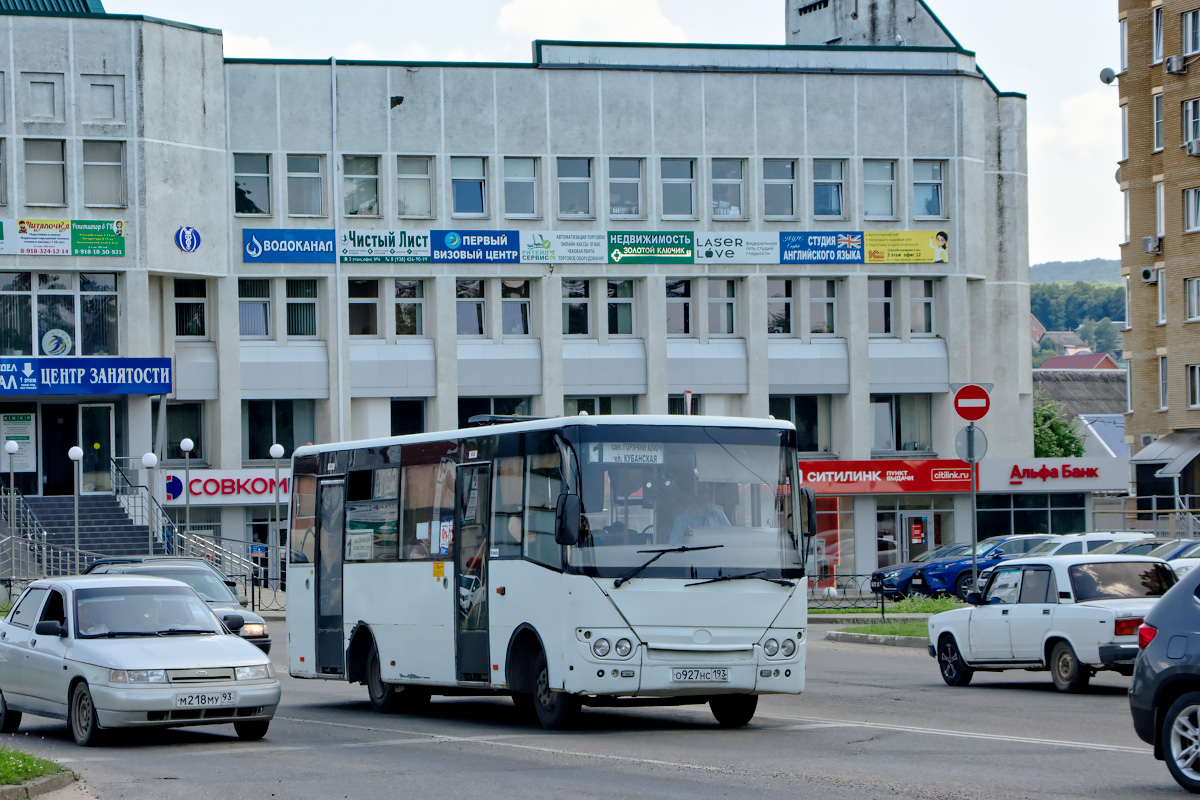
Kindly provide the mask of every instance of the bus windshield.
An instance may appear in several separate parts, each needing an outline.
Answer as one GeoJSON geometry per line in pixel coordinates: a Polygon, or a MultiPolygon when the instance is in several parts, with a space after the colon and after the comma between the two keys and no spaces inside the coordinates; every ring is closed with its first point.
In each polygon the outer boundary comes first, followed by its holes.
{"type": "Polygon", "coordinates": [[[685,426],[671,427],[630,426],[580,426],[575,429],[583,523],[578,546],[566,548],[568,569],[596,577],[620,577],[664,548],[706,548],[666,554],[640,573],[641,577],[710,579],[751,573],[772,578],[795,578],[803,575],[798,543],[800,523],[793,520],[796,457],[792,430],[685,426]]]}

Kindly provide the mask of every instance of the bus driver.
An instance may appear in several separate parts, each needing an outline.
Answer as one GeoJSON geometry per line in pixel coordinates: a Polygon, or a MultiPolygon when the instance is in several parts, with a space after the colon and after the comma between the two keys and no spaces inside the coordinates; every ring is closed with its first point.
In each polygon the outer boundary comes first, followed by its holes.
{"type": "Polygon", "coordinates": [[[669,543],[673,545],[681,544],[685,535],[696,528],[726,526],[730,523],[723,509],[713,502],[713,485],[709,483],[700,484],[693,475],[681,485],[681,491],[687,498],[687,505],[678,513],[673,522],[669,543]]]}

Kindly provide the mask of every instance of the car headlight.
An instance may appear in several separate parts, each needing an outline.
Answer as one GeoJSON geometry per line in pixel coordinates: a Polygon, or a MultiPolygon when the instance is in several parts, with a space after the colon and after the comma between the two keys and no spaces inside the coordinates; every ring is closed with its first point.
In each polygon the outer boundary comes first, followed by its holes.
{"type": "Polygon", "coordinates": [[[768,639],[763,646],[765,654],[769,657],[775,656],[779,650],[779,643],[773,639],[768,639]]]}
{"type": "Polygon", "coordinates": [[[897,578],[900,574],[900,570],[892,570],[883,573],[883,577],[886,579],[893,579],[897,578]]]}
{"type": "Polygon", "coordinates": [[[115,684],[168,683],[166,671],[161,669],[153,669],[149,670],[111,670],[110,675],[110,682],[115,684]]]}
{"type": "Polygon", "coordinates": [[[1193,568],[1193,565],[1179,565],[1174,567],[1174,570],[1177,576],[1181,576],[1189,571],[1193,568]]]}
{"type": "Polygon", "coordinates": [[[627,639],[622,638],[616,643],[615,650],[616,654],[621,657],[625,657],[629,655],[632,650],[632,643],[627,639]]]}
{"type": "Polygon", "coordinates": [[[610,643],[607,639],[601,638],[595,641],[592,646],[593,653],[598,657],[606,657],[610,651],[610,643]]]}
{"type": "Polygon", "coordinates": [[[264,623],[245,623],[240,631],[240,635],[244,637],[258,637],[266,635],[266,627],[264,623]]]}
{"type": "Polygon", "coordinates": [[[257,665],[240,667],[235,667],[235,678],[238,680],[248,680],[263,679],[273,677],[273,671],[270,664],[257,665]]]}
{"type": "Polygon", "coordinates": [[[782,642],[781,649],[783,656],[789,658],[793,656],[797,649],[795,641],[791,639],[786,639],[782,642]]]}

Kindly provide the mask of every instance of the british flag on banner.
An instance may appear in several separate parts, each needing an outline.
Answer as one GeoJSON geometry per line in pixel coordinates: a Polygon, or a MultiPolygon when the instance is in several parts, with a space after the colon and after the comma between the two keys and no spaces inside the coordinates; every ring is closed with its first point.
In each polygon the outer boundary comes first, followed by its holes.
{"type": "Polygon", "coordinates": [[[862,244],[862,238],[861,234],[838,234],[837,241],[837,247],[842,248],[861,248],[862,244]]]}

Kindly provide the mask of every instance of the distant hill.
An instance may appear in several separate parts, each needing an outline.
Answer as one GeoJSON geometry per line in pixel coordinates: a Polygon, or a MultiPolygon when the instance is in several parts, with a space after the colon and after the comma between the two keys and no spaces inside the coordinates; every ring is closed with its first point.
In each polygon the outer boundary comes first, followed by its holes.
{"type": "Polygon", "coordinates": [[[1030,280],[1034,283],[1073,282],[1075,281],[1098,282],[1117,284],[1122,284],[1119,259],[1092,259],[1080,261],[1053,261],[1032,265],[1030,269],[1030,280]]]}

